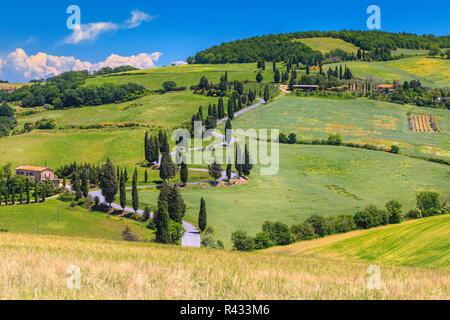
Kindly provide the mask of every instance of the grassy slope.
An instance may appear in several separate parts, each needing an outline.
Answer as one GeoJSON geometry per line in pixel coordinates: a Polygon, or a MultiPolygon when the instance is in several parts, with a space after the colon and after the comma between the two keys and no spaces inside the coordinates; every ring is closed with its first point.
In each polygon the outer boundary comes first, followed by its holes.
{"type": "Polygon", "coordinates": [[[450,215],[444,215],[405,222],[399,225],[391,225],[364,231],[358,231],[346,234],[332,236],[316,240],[302,242],[287,246],[268,249],[269,253],[280,253],[292,255],[308,253],[323,257],[344,258],[348,260],[361,260],[375,263],[448,269],[450,265],[450,215]]]}
{"type": "Polygon", "coordinates": [[[79,207],[73,208],[68,204],[52,199],[44,203],[27,205],[5,206],[0,206],[0,228],[16,233],[37,233],[39,225],[39,233],[44,234],[76,237],[97,238],[115,240],[120,240],[123,228],[127,225],[131,228],[134,233],[139,234],[142,239],[153,239],[153,232],[146,228],[145,224],[123,218],[110,216],[103,213],[93,212],[79,207]],[[59,214],[59,222],[56,214],[57,210],[59,214]]]}
{"type": "MultiPolygon", "coordinates": [[[[169,80],[175,81],[178,86],[187,86],[188,88],[192,85],[198,84],[202,76],[206,76],[209,80],[218,83],[222,75],[227,71],[229,80],[250,80],[254,81],[257,73],[256,63],[249,63],[245,64],[228,64],[206,65],[186,65],[166,67],[157,68],[146,70],[140,70],[124,73],[127,75],[116,74],[118,75],[96,77],[87,81],[86,85],[93,85],[111,82],[118,84],[125,84],[129,82],[137,83],[144,86],[148,89],[157,89],[161,88],[163,82],[169,80]]],[[[266,64],[266,70],[263,76],[267,79],[273,79],[273,74],[271,65],[266,64]]]]}
{"type": "Polygon", "coordinates": [[[335,49],[340,49],[350,53],[352,52],[356,53],[359,48],[352,44],[340,39],[330,38],[306,38],[304,39],[299,39],[295,40],[301,42],[315,50],[322,51],[320,52],[325,53],[335,49]]]}
{"type": "MultiPolygon", "coordinates": [[[[447,166],[387,153],[342,147],[322,146],[280,145],[280,170],[275,176],[261,176],[258,165],[253,169],[250,183],[239,186],[214,188],[194,187],[182,192],[188,207],[186,219],[195,223],[198,217],[200,198],[205,197],[208,215],[208,223],[216,229],[217,235],[229,248],[231,245],[230,236],[233,231],[241,229],[253,234],[259,231],[265,220],[280,221],[291,224],[302,222],[312,214],[329,215],[353,213],[371,203],[384,207],[385,202],[394,198],[400,200],[406,209],[414,206],[416,193],[423,190],[435,190],[445,197],[450,192],[447,182],[450,172],[447,166]],[[329,185],[335,185],[343,188],[349,193],[363,200],[358,200],[345,194],[334,191],[329,185]]],[[[155,204],[158,194],[156,190],[140,191],[140,202],[155,204]]]]}
{"type": "Polygon", "coordinates": [[[234,121],[234,127],[251,128],[271,128],[276,124],[280,131],[285,133],[296,132],[301,139],[325,138],[332,133],[340,133],[345,141],[349,141],[387,146],[398,143],[402,152],[447,158],[450,157],[450,116],[447,110],[420,108],[410,108],[402,105],[366,100],[343,100],[302,98],[293,96],[285,96],[268,105],[258,109],[234,121]],[[408,129],[407,111],[423,114],[437,114],[442,133],[425,133],[413,132],[408,129]]]}
{"type": "Polygon", "coordinates": [[[449,299],[448,272],[407,267],[382,266],[382,290],[366,290],[366,283],[368,263],[339,261],[308,256],[289,257],[264,253],[241,253],[148,244],[49,236],[23,235],[4,233],[0,235],[0,270],[0,297],[7,299],[190,299],[196,300],[209,299],[449,299]],[[71,264],[81,268],[81,290],[71,290],[66,287],[67,277],[66,270],[71,264]]]}
{"type": "Polygon", "coordinates": [[[450,87],[450,60],[445,59],[421,57],[417,57],[410,57],[394,61],[378,62],[350,62],[338,63],[324,66],[328,69],[328,66],[334,67],[343,64],[347,65],[355,76],[363,79],[368,75],[372,75],[376,77],[385,80],[391,81],[396,79],[401,81],[420,80],[423,85],[426,86],[439,88],[446,87],[450,87]]]}
{"type": "Polygon", "coordinates": [[[208,104],[217,104],[217,98],[211,98],[200,95],[195,95],[190,91],[177,92],[160,95],[154,95],[146,96],[137,100],[122,103],[80,108],[64,110],[45,111],[37,114],[21,117],[17,120],[21,124],[28,122],[34,122],[45,117],[56,121],[58,126],[77,125],[86,125],[104,123],[114,123],[135,122],[156,127],[172,128],[190,120],[193,114],[197,112],[200,105],[207,109],[208,104]]]}

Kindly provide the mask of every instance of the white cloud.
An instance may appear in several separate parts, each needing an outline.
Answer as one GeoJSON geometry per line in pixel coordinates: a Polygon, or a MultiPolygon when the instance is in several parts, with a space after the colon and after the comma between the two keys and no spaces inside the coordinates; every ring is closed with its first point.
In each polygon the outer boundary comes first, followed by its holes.
{"type": "Polygon", "coordinates": [[[111,54],[106,60],[93,65],[91,71],[98,70],[105,67],[110,67],[112,68],[125,65],[133,66],[133,67],[141,69],[145,69],[154,68],[155,66],[154,62],[158,61],[162,53],[157,52],[150,54],[146,53],[142,53],[138,55],[135,55],[127,57],[120,56],[115,54],[111,54]]]}
{"type": "Polygon", "coordinates": [[[172,61],[171,65],[186,65],[189,64],[185,61],[172,61]]]}
{"type": "Polygon", "coordinates": [[[0,79],[12,82],[23,82],[35,79],[45,78],[51,76],[57,75],[64,72],[71,71],[89,70],[91,72],[107,66],[114,67],[125,65],[129,65],[141,69],[154,68],[162,53],[156,52],[151,54],[143,53],[127,57],[123,57],[112,53],[106,60],[96,63],[92,63],[88,61],[82,61],[72,56],[55,56],[40,52],[35,55],[28,56],[23,49],[18,48],[3,58],[0,58],[0,79]]]}
{"type": "Polygon", "coordinates": [[[79,27],[74,29],[71,35],[66,38],[64,42],[68,44],[78,44],[84,41],[92,41],[96,39],[99,35],[106,32],[115,31],[119,29],[119,25],[109,22],[98,22],[79,26],[79,27]]]}
{"type": "Polygon", "coordinates": [[[84,42],[92,41],[96,40],[99,35],[103,33],[116,31],[120,29],[132,29],[140,26],[144,22],[154,20],[157,16],[151,16],[144,12],[137,10],[131,11],[131,18],[127,20],[123,24],[119,24],[111,22],[98,22],[80,25],[79,27],[74,29],[70,35],[64,39],[63,43],[68,44],[78,44],[84,42]]]}
{"type": "Polygon", "coordinates": [[[151,16],[148,14],[144,12],[137,10],[135,10],[131,12],[132,16],[129,20],[126,21],[126,23],[130,29],[133,28],[135,28],[139,26],[144,22],[150,21],[156,18],[156,17],[151,16]]]}

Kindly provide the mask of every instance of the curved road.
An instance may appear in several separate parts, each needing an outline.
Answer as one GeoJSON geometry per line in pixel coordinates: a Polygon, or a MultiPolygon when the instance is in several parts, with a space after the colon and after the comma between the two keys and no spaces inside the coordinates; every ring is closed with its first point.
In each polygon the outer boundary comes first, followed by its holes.
{"type": "MultiPolygon", "coordinates": [[[[182,246],[189,247],[200,247],[201,240],[199,231],[195,226],[185,221],[181,224],[184,226],[185,232],[182,238],[182,246]]],[[[256,98],[259,102],[253,105],[243,109],[235,113],[235,118],[255,108],[260,106],[266,102],[260,98],[256,98]]],[[[93,198],[98,197],[101,204],[102,203],[106,203],[105,199],[100,190],[99,190],[89,192],[89,195],[93,198]]],[[[205,183],[214,181],[211,180],[207,181],[203,181],[187,183],[189,185],[205,183]]],[[[122,210],[122,208],[119,204],[113,203],[111,205],[114,209],[122,210]]],[[[160,185],[154,185],[150,186],[139,186],[138,188],[140,189],[157,187],[160,185]]],[[[189,170],[196,171],[208,171],[207,169],[203,169],[189,168],[189,170]]],[[[222,177],[218,180],[226,180],[226,172],[222,171],[222,177]]],[[[217,120],[217,125],[225,122],[228,118],[227,117],[218,121],[217,120]]],[[[134,209],[129,207],[125,207],[125,211],[134,212],[134,209]]],[[[136,213],[141,215],[145,212],[140,209],[136,213]]],[[[218,133],[212,133],[215,135],[224,138],[224,136],[218,133]]],[[[154,214],[152,211],[149,215],[153,218],[154,214]]],[[[234,173],[232,173],[233,178],[238,176],[234,173]]],[[[187,151],[192,151],[195,149],[190,149],[187,151]]]]}

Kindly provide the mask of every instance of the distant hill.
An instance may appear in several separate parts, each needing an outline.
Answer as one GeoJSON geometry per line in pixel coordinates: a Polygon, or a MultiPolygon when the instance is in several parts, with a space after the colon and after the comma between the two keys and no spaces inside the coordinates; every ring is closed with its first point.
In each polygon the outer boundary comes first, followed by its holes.
{"type": "Polygon", "coordinates": [[[428,49],[434,45],[442,48],[446,48],[450,47],[450,36],[421,35],[402,33],[394,33],[379,31],[351,31],[343,30],[341,31],[319,31],[299,32],[282,34],[258,36],[240,40],[224,43],[199,52],[194,56],[187,59],[188,63],[232,63],[255,62],[261,59],[268,61],[280,61],[288,58],[295,57],[302,62],[306,61],[316,54],[313,49],[300,42],[291,40],[309,38],[331,38],[340,39],[364,50],[369,51],[379,48],[385,48],[393,50],[397,48],[420,49],[428,49]]]}

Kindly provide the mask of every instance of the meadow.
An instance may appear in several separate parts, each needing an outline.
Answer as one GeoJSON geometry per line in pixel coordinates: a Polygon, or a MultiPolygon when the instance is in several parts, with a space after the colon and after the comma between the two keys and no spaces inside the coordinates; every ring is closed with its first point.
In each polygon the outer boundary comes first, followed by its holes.
{"type": "Polygon", "coordinates": [[[107,215],[107,214],[88,210],[81,207],[70,207],[69,203],[65,203],[54,199],[50,199],[43,203],[26,205],[4,206],[0,206],[0,229],[5,229],[13,233],[41,234],[104,239],[113,240],[120,240],[123,229],[127,226],[142,239],[152,240],[154,236],[152,231],[146,227],[146,224],[124,218],[107,215]]]}
{"type": "Polygon", "coordinates": [[[315,240],[299,242],[288,246],[269,249],[265,252],[284,254],[291,256],[309,254],[323,258],[344,259],[348,261],[365,261],[373,263],[420,267],[434,269],[450,269],[450,215],[442,215],[403,222],[399,225],[391,225],[374,228],[370,230],[359,230],[344,234],[335,235],[315,240]]]}
{"type": "MultiPolygon", "coordinates": [[[[254,169],[247,184],[224,187],[213,187],[209,185],[192,186],[181,192],[188,207],[185,220],[197,224],[201,196],[206,200],[208,222],[216,231],[217,238],[223,241],[227,248],[231,248],[231,232],[240,229],[246,231],[253,235],[260,231],[264,220],[281,221],[288,224],[300,223],[313,214],[325,215],[329,216],[346,213],[353,213],[369,204],[384,206],[386,202],[395,198],[401,202],[405,209],[414,208],[416,194],[423,190],[439,192],[443,198],[449,195],[448,180],[450,172],[447,166],[388,153],[343,147],[300,145],[279,145],[280,149],[278,174],[262,177],[258,164],[254,169]]],[[[139,190],[139,197],[142,207],[146,204],[155,205],[159,194],[158,190],[139,190]]]]}
{"type": "Polygon", "coordinates": [[[152,126],[154,128],[164,127],[166,129],[177,127],[186,122],[190,122],[192,115],[198,111],[198,107],[202,105],[206,113],[209,104],[217,104],[218,99],[201,95],[193,94],[190,90],[163,94],[149,95],[139,99],[132,101],[121,103],[62,110],[43,111],[35,114],[18,117],[19,124],[23,124],[27,122],[35,122],[43,118],[54,119],[59,127],[78,125],[88,125],[104,123],[110,123],[117,124],[131,122],[152,126]]]}
{"type": "Polygon", "coordinates": [[[399,145],[401,152],[418,155],[423,155],[449,159],[450,155],[450,117],[447,110],[416,107],[412,107],[396,104],[363,99],[353,100],[344,100],[317,98],[304,98],[289,95],[282,97],[264,107],[256,109],[242,117],[236,119],[233,124],[235,128],[277,128],[282,132],[287,134],[292,132],[296,133],[299,139],[311,140],[315,138],[327,138],[329,134],[337,133],[341,134],[345,142],[369,143],[379,146],[389,147],[393,144],[399,145]],[[436,115],[442,131],[438,133],[432,132],[413,132],[408,127],[408,118],[407,114],[410,110],[413,114],[436,115]]]}
{"type": "MultiPolygon", "coordinates": [[[[191,65],[183,65],[157,68],[145,70],[139,70],[103,76],[98,76],[87,80],[86,85],[99,85],[105,83],[126,84],[130,82],[137,83],[149,89],[161,89],[163,82],[168,80],[175,81],[178,86],[187,86],[189,90],[191,85],[197,85],[202,76],[206,76],[208,80],[218,84],[221,76],[227,71],[229,80],[248,80],[255,81],[258,70],[255,63],[246,63],[244,64],[237,64],[191,65]]],[[[272,64],[266,62],[266,70],[263,75],[267,82],[273,80],[272,64]]]]}
{"type": "Polygon", "coordinates": [[[328,65],[325,66],[326,68],[331,67],[333,70],[336,66],[343,65],[347,65],[351,70],[353,75],[362,79],[374,77],[386,81],[400,80],[401,82],[413,80],[420,80],[423,86],[435,88],[446,88],[450,87],[450,60],[446,59],[415,56],[392,61],[386,61],[366,62],[350,61],[328,65]]]}
{"type": "Polygon", "coordinates": [[[450,299],[448,271],[381,265],[382,275],[381,290],[367,290],[366,283],[368,263],[321,258],[305,255],[290,257],[262,252],[248,253],[231,252],[208,249],[186,248],[162,245],[52,236],[0,233],[0,298],[7,299],[189,299],[195,300],[212,299],[450,299]],[[72,290],[67,287],[68,267],[74,265],[81,269],[80,290],[72,290]]]}
{"type": "Polygon", "coordinates": [[[356,54],[358,47],[341,39],[333,38],[322,37],[320,38],[313,38],[297,39],[295,40],[303,43],[308,46],[314,50],[322,51],[322,53],[326,53],[336,49],[340,49],[346,52],[350,53],[354,52],[356,54]]]}

